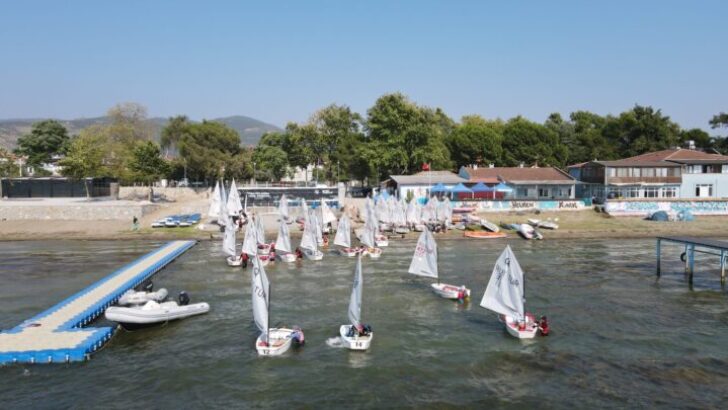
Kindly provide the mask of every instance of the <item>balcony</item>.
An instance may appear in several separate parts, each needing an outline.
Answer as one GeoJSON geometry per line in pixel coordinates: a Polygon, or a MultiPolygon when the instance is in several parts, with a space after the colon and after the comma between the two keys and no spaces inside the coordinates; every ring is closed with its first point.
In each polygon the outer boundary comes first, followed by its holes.
{"type": "Polygon", "coordinates": [[[655,184],[661,183],[666,184],[680,184],[682,180],[681,176],[668,176],[666,177],[610,177],[606,180],[608,184],[635,184],[635,185],[644,183],[655,184]]]}

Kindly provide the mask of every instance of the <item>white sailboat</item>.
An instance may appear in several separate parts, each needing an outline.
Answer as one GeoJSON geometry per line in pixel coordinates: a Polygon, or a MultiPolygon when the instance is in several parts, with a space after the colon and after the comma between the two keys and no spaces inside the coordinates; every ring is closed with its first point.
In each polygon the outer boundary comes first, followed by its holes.
{"type": "Polygon", "coordinates": [[[217,219],[219,215],[220,205],[221,200],[220,191],[220,183],[221,182],[217,181],[214,189],[211,195],[210,200],[210,204],[208,212],[209,217],[217,219]]]}
{"type": "Polygon", "coordinates": [[[382,252],[381,248],[377,247],[377,240],[376,242],[378,220],[376,219],[374,208],[367,206],[367,216],[365,224],[360,234],[360,242],[367,247],[365,251],[366,255],[372,258],[378,258],[381,256],[382,252]]]}
{"type": "Polygon", "coordinates": [[[324,199],[322,197],[321,202],[321,216],[320,221],[322,228],[322,233],[330,233],[330,225],[336,221],[336,218],[333,212],[324,199]]]}
{"type": "Polygon", "coordinates": [[[361,323],[362,293],[363,281],[361,261],[361,256],[359,254],[355,268],[353,286],[348,311],[348,316],[350,324],[340,326],[340,336],[346,347],[351,350],[367,350],[369,347],[373,338],[373,333],[370,327],[361,323]]]}
{"type": "Polygon", "coordinates": [[[257,328],[261,332],[256,341],[256,349],[259,355],[264,356],[276,356],[285,353],[290,347],[293,342],[302,343],[304,339],[302,330],[295,328],[270,328],[269,322],[270,312],[270,285],[264,267],[259,261],[257,256],[254,256],[251,288],[253,313],[254,320],[257,328]]]}
{"type": "Polygon", "coordinates": [[[236,248],[236,226],[234,225],[230,216],[227,216],[226,220],[227,219],[225,227],[224,237],[222,245],[223,253],[227,255],[226,261],[228,265],[236,267],[242,265],[242,259],[236,248]]]}
{"type": "Polygon", "coordinates": [[[226,203],[228,215],[233,216],[239,216],[243,208],[241,202],[241,200],[234,178],[231,183],[230,190],[226,203]]]}
{"type": "Polygon", "coordinates": [[[293,223],[289,215],[288,203],[288,199],[284,193],[281,197],[278,209],[279,214],[281,218],[285,223],[289,224],[293,223]]]}
{"type": "Polygon", "coordinates": [[[256,233],[256,239],[258,247],[258,254],[261,255],[266,255],[266,256],[270,254],[271,245],[266,242],[265,233],[264,229],[261,215],[257,214],[254,217],[254,222],[256,233]]]}
{"type": "Polygon", "coordinates": [[[280,259],[285,262],[291,263],[296,261],[296,256],[293,252],[291,248],[290,238],[288,226],[285,221],[281,219],[279,227],[278,234],[275,244],[275,250],[276,256],[280,259]]]}
{"type": "Polygon", "coordinates": [[[317,241],[315,235],[315,227],[313,223],[314,221],[309,221],[305,223],[303,235],[301,240],[300,247],[305,257],[310,260],[314,260],[318,261],[323,259],[323,254],[318,248],[317,241]]]}
{"type": "Polygon", "coordinates": [[[341,246],[342,247],[338,250],[340,254],[350,257],[354,257],[359,253],[359,249],[351,247],[351,242],[350,229],[351,231],[350,221],[347,215],[345,214],[340,218],[339,222],[334,240],[335,245],[341,246]]]}
{"type": "Polygon", "coordinates": [[[484,295],[480,305],[499,314],[499,318],[504,324],[509,334],[520,339],[529,339],[535,337],[539,327],[533,316],[525,311],[525,276],[510,247],[506,246],[496,262],[484,295]]]}
{"type": "Polygon", "coordinates": [[[440,282],[439,277],[439,270],[437,244],[432,234],[429,230],[424,230],[421,234],[418,240],[408,272],[412,274],[437,279],[437,283],[430,284],[433,290],[438,296],[448,299],[459,300],[464,300],[470,297],[471,290],[463,285],[459,286],[452,285],[440,282]]]}
{"type": "Polygon", "coordinates": [[[226,191],[224,185],[224,181],[220,186],[220,195],[219,208],[217,218],[217,224],[222,227],[226,225],[228,216],[227,203],[227,196],[226,191]]]}

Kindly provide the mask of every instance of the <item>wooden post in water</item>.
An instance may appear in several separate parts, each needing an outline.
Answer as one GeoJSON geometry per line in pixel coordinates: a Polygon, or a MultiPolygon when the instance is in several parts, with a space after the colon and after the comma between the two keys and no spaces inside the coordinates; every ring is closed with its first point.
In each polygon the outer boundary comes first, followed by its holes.
{"type": "Polygon", "coordinates": [[[693,281],[694,266],[695,252],[695,244],[690,244],[689,247],[688,251],[687,260],[689,264],[689,275],[688,279],[690,284],[692,285],[693,281]]]}
{"type": "Polygon", "coordinates": [[[661,258],[661,241],[658,237],[657,241],[656,250],[656,275],[659,279],[661,275],[661,262],[660,264],[661,258]]]}
{"type": "Polygon", "coordinates": [[[685,244],[684,250],[685,258],[685,262],[684,269],[686,275],[688,272],[688,265],[689,261],[688,252],[689,248],[687,244],[685,244]]]}
{"type": "Polygon", "coordinates": [[[721,256],[720,267],[721,273],[720,271],[721,277],[721,285],[724,286],[726,282],[725,268],[726,260],[726,252],[725,250],[721,250],[721,256]]]}

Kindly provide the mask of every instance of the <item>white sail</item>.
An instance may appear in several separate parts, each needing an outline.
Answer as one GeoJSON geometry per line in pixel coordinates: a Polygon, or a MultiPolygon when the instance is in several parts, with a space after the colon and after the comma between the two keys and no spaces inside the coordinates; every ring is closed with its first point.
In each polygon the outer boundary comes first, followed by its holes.
{"type": "Polygon", "coordinates": [[[220,203],[220,185],[219,181],[217,181],[214,189],[211,195],[210,200],[210,204],[208,212],[208,216],[215,218],[219,217],[220,203]]]}
{"type": "Polygon", "coordinates": [[[237,216],[243,210],[238,190],[233,178],[231,185],[229,194],[226,202],[228,214],[232,216],[237,216]]]}
{"type": "Polygon", "coordinates": [[[256,239],[258,244],[265,244],[266,242],[265,233],[263,225],[262,218],[260,215],[255,215],[255,219],[256,239]]]}
{"type": "Polygon", "coordinates": [[[236,248],[236,228],[232,221],[231,217],[227,216],[224,234],[223,244],[222,248],[224,253],[229,256],[234,257],[238,256],[236,248]]]}
{"type": "Polygon", "coordinates": [[[313,230],[315,229],[310,222],[304,224],[304,230],[300,245],[301,248],[310,250],[315,252],[317,249],[317,242],[313,230]]]}
{"type": "Polygon", "coordinates": [[[443,222],[448,220],[448,215],[447,204],[446,206],[448,199],[446,198],[442,201],[438,201],[439,203],[436,209],[436,219],[439,221],[443,222]]]}
{"type": "Polygon", "coordinates": [[[309,219],[313,235],[318,245],[321,246],[323,245],[323,238],[322,227],[317,215],[313,209],[309,216],[309,219]]]}
{"type": "Polygon", "coordinates": [[[281,220],[280,222],[278,234],[275,244],[275,251],[282,251],[288,253],[292,252],[288,227],[285,221],[281,220]]]}
{"type": "Polygon", "coordinates": [[[406,215],[406,222],[410,224],[420,224],[420,217],[416,199],[412,199],[407,206],[406,215]]]}
{"type": "Polygon", "coordinates": [[[480,305],[497,313],[512,317],[517,320],[522,320],[524,316],[524,274],[510,247],[506,245],[506,249],[502,252],[495,265],[487,287],[480,305]]]}
{"type": "Polygon", "coordinates": [[[287,198],[285,194],[284,193],[281,197],[278,210],[281,217],[285,222],[289,219],[288,202],[287,198]]]}
{"type": "Polygon", "coordinates": [[[352,325],[358,326],[361,322],[362,289],[363,283],[361,260],[361,254],[357,257],[357,261],[354,274],[354,279],[348,311],[348,317],[352,325]]]}
{"type": "Polygon", "coordinates": [[[220,196],[219,209],[217,217],[217,222],[219,226],[225,226],[228,215],[227,204],[227,197],[224,185],[224,182],[220,187],[220,196]]]}
{"type": "Polygon", "coordinates": [[[265,333],[267,338],[267,334],[269,327],[269,297],[270,285],[264,268],[257,256],[253,256],[253,261],[252,284],[251,282],[252,299],[253,315],[256,326],[261,333],[265,333]]]}
{"type": "Polygon", "coordinates": [[[347,248],[351,247],[350,226],[350,222],[348,216],[344,214],[339,221],[339,222],[334,240],[334,244],[347,248]]]}
{"type": "Polygon", "coordinates": [[[256,230],[252,223],[249,223],[246,228],[242,249],[245,253],[252,257],[257,256],[257,249],[256,230]]]}
{"type": "Polygon", "coordinates": [[[445,197],[441,205],[443,208],[444,220],[449,224],[452,222],[453,210],[452,204],[449,198],[445,197]]]}
{"type": "Polygon", "coordinates": [[[409,269],[409,273],[422,276],[436,278],[438,277],[437,250],[437,245],[434,238],[429,230],[425,229],[421,234],[418,240],[409,269]]]}
{"type": "Polygon", "coordinates": [[[323,198],[321,200],[321,210],[322,218],[321,222],[324,227],[328,224],[336,221],[336,217],[331,209],[323,198]]]}
{"type": "Polygon", "coordinates": [[[430,197],[422,212],[422,220],[426,222],[437,219],[436,211],[439,203],[438,197],[430,197]]]}
{"type": "Polygon", "coordinates": [[[380,196],[376,204],[375,211],[375,215],[378,220],[386,223],[390,223],[389,216],[389,210],[387,201],[380,196]]]}

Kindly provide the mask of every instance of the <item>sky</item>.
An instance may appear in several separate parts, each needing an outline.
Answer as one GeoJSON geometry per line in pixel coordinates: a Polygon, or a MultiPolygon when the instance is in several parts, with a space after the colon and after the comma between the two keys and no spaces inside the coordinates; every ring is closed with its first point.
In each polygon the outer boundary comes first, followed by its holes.
{"type": "Polygon", "coordinates": [[[638,104],[656,107],[684,127],[709,129],[708,120],[720,111],[728,111],[728,56],[726,52],[728,1],[445,1],[136,1],[27,1],[3,1],[0,14],[0,118],[29,118],[50,117],[68,119],[103,115],[114,104],[131,101],[147,106],[150,116],[188,115],[192,120],[244,114],[283,127],[288,121],[305,122],[314,111],[332,103],[344,104],[363,114],[383,93],[402,92],[418,104],[440,108],[455,119],[471,114],[508,119],[519,114],[541,123],[553,111],[566,116],[574,110],[589,110],[603,115],[617,114],[638,104]]]}

